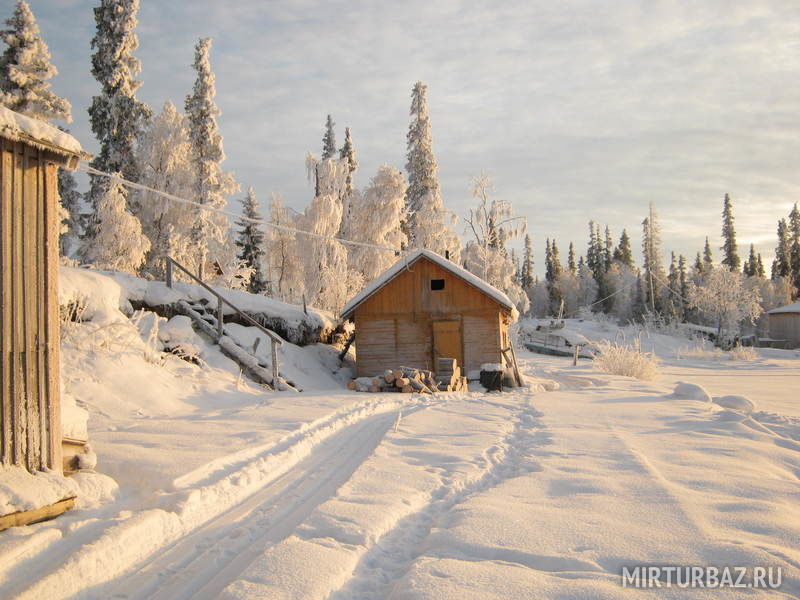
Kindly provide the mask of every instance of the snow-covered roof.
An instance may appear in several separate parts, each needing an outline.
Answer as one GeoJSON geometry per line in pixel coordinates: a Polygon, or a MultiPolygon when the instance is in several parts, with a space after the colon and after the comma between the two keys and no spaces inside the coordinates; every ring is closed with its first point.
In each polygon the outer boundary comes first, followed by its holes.
{"type": "Polygon", "coordinates": [[[781,307],[768,311],[768,314],[793,313],[800,313],[800,301],[781,307]]]}
{"type": "Polygon", "coordinates": [[[363,290],[349,301],[342,310],[341,314],[344,319],[360,304],[387,284],[406,268],[421,258],[426,258],[440,266],[479,290],[513,312],[517,311],[514,305],[505,293],[490,285],[482,279],[460,267],[451,261],[428,249],[418,249],[402,257],[392,266],[366,286],[363,290]]]}
{"type": "Polygon", "coordinates": [[[83,153],[80,143],[74,137],[43,121],[26,116],[0,105],[0,135],[15,141],[22,141],[38,148],[51,151],[66,156],[80,157],[83,153]]]}

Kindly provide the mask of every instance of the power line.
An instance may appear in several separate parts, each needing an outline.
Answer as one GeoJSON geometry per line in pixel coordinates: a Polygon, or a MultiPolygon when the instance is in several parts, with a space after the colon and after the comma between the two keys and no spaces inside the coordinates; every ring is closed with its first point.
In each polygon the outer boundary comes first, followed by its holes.
{"type": "Polygon", "coordinates": [[[119,182],[127,187],[152,193],[171,201],[188,205],[204,210],[227,216],[234,219],[239,219],[253,223],[259,224],[279,230],[342,243],[347,245],[356,246],[391,252],[397,255],[402,254],[402,250],[365,242],[354,241],[332,236],[328,236],[277,224],[261,219],[255,219],[193,201],[137,183],[127,180],[118,175],[101,171],[82,161],[79,167],[89,174],[108,178],[119,182]]]}

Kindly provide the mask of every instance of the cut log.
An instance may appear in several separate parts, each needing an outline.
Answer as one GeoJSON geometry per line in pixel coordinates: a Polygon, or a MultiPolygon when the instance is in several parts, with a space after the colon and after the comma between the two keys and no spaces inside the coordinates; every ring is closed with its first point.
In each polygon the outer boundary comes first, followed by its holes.
{"type": "Polygon", "coordinates": [[[372,386],[371,384],[369,391],[373,393],[380,392],[381,390],[381,386],[378,384],[373,384],[372,386]]]}
{"type": "Polygon", "coordinates": [[[401,388],[406,386],[409,385],[410,380],[406,377],[402,377],[400,378],[395,379],[394,383],[396,386],[401,388]]]}
{"type": "Polygon", "coordinates": [[[351,390],[356,390],[357,388],[357,384],[355,380],[348,381],[347,388],[351,390]]]}
{"type": "Polygon", "coordinates": [[[413,391],[413,387],[412,389],[411,385],[406,385],[401,388],[400,388],[403,393],[412,393],[413,391]]]}
{"type": "Polygon", "coordinates": [[[384,379],[386,383],[393,383],[396,378],[393,370],[387,370],[384,375],[384,379]]]}

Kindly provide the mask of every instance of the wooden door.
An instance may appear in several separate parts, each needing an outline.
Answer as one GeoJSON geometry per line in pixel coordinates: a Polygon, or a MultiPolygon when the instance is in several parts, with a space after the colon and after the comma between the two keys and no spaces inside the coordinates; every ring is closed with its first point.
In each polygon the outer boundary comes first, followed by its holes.
{"type": "Polygon", "coordinates": [[[461,325],[461,321],[439,321],[433,323],[434,365],[436,365],[436,359],[441,358],[456,358],[458,366],[462,368],[464,363],[461,325]]]}

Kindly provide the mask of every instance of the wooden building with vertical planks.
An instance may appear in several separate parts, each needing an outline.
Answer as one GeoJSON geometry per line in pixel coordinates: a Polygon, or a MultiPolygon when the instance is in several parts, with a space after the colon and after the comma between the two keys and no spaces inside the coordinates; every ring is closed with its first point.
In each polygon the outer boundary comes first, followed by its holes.
{"type": "Polygon", "coordinates": [[[346,304],[341,317],[354,321],[357,373],[359,377],[378,375],[389,369],[405,366],[435,371],[439,358],[455,358],[464,373],[480,370],[483,363],[504,364],[503,350],[509,347],[508,327],[518,315],[514,305],[505,294],[447,259],[429,250],[420,249],[402,258],[346,304]]]}
{"type": "Polygon", "coordinates": [[[2,385],[2,424],[0,454],[1,464],[20,466],[31,472],[47,469],[62,471],[61,448],[59,333],[59,313],[57,291],[59,256],[59,200],[57,186],[57,168],[75,169],[83,153],[76,139],[46,123],[22,115],[0,106],[0,134],[1,154],[0,177],[0,278],[2,362],[0,366],[2,385]]]}

